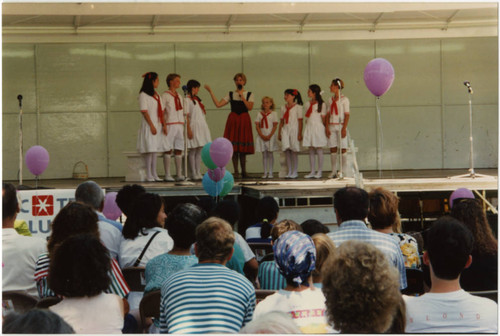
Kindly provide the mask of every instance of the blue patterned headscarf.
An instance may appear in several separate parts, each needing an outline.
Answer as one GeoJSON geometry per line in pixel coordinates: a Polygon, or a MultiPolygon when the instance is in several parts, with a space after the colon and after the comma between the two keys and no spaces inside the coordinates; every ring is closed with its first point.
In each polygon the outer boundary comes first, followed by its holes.
{"type": "Polygon", "coordinates": [[[310,236],[298,231],[288,231],[281,235],[276,241],[273,246],[275,260],[279,268],[280,273],[286,278],[287,282],[291,282],[297,287],[301,285],[309,286],[308,279],[315,268],[316,256],[316,251],[315,246],[310,236]]]}

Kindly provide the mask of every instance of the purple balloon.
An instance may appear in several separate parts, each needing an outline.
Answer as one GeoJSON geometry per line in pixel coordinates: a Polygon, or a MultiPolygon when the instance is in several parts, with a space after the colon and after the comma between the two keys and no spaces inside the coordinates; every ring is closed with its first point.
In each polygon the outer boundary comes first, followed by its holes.
{"type": "Polygon", "coordinates": [[[208,172],[209,177],[215,182],[217,182],[223,179],[226,171],[224,167],[218,167],[214,169],[209,169],[208,172]]]}
{"type": "Polygon", "coordinates": [[[395,77],[394,70],[390,62],[385,59],[381,58],[377,58],[370,61],[367,65],[364,71],[364,80],[367,87],[371,93],[377,97],[381,96],[388,91],[391,86],[393,82],[395,77]]]}
{"type": "Polygon", "coordinates": [[[106,218],[114,221],[118,219],[122,213],[116,202],[116,200],[117,192],[108,192],[110,193],[106,193],[104,203],[103,213],[106,218]]]}
{"type": "Polygon", "coordinates": [[[215,139],[210,146],[210,156],[214,164],[218,167],[225,167],[230,160],[233,154],[233,146],[231,142],[227,139],[223,137],[218,137],[220,138],[215,139]]]}
{"type": "Polygon", "coordinates": [[[454,200],[462,198],[474,199],[475,198],[473,192],[470,190],[466,188],[460,188],[458,189],[457,189],[451,194],[449,199],[450,207],[451,209],[453,206],[453,204],[454,200]]]}
{"type": "Polygon", "coordinates": [[[43,173],[47,167],[49,163],[49,154],[47,150],[41,146],[37,145],[32,147],[26,152],[25,159],[27,167],[33,175],[37,176],[43,173]]]}

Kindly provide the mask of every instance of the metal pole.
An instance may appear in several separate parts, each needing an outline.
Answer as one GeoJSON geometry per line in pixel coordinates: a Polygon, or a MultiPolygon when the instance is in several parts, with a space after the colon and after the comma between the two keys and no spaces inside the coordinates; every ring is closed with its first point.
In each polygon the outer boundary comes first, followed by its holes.
{"type": "Polygon", "coordinates": [[[19,115],[19,167],[19,185],[22,185],[23,181],[23,139],[22,118],[23,113],[22,108],[22,95],[18,95],[17,98],[19,101],[20,114],[19,115]]]}
{"type": "Polygon", "coordinates": [[[474,167],[473,152],[473,139],[472,120],[472,93],[470,89],[469,92],[469,116],[470,136],[470,169],[469,169],[471,177],[475,177],[474,167]]]}
{"type": "MultiPolygon", "coordinates": [[[[337,132],[338,140],[338,146],[339,150],[337,155],[341,156],[340,157],[339,160],[340,168],[338,176],[339,179],[343,179],[343,168],[342,170],[343,164],[342,145],[342,139],[341,130],[337,132]]],[[[337,81],[337,82],[339,89],[339,93],[338,100],[339,104],[338,108],[340,109],[341,86],[341,85],[340,81],[337,81]]],[[[339,120],[339,124],[342,130],[344,120],[339,120]]]]}

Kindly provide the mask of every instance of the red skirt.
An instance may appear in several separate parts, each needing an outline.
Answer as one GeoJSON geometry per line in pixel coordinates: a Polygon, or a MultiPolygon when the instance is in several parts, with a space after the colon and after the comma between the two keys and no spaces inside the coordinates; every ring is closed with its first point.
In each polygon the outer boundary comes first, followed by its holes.
{"type": "Polygon", "coordinates": [[[225,126],[224,137],[228,139],[233,145],[233,151],[236,153],[251,154],[255,154],[254,145],[252,129],[252,125],[249,113],[243,113],[239,115],[233,112],[232,111],[229,115],[225,126]]]}

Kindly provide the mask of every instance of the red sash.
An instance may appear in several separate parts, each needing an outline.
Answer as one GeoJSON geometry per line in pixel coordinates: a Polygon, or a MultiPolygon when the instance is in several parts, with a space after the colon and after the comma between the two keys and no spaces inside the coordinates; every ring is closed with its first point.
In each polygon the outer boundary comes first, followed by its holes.
{"type": "Polygon", "coordinates": [[[157,102],[157,114],[158,118],[163,126],[164,122],[165,124],[164,118],[162,105],[161,107],[161,101],[159,96],[157,92],[155,92],[153,97],[157,102]]]}
{"type": "Polygon", "coordinates": [[[173,96],[175,101],[175,105],[176,111],[182,110],[182,105],[178,94],[176,92],[175,96],[171,91],[165,91],[167,92],[172,96],[173,96]]]}
{"type": "Polygon", "coordinates": [[[284,119],[286,124],[288,124],[289,120],[289,111],[297,104],[293,104],[293,105],[289,107],[285,105],[286,111],[283,116],[283,120],[284,119]]]}
{"type": "Polygon", "coordinates": [[[261,114],[263,117],[260,122],[260,128],[266,128],[267,130],[268,126],[268,121],[267,116],[270,114],[266,114],[262,111],[261,110],[261,114]]]}
{"type": "Polygon", "coordinates": [[[206,115],[206,111],[204,106],[201,102],[200,98],[197,96],[194,97],[194,98],[199,104],[204,114],[206,115]]]}
{"type": "Polygon", "coordinates": [[[335,110],[335,115],[338,115],[338,111],[337,102],[339,100],[333,100],[332,103],[330,111],[330,115],[334,114],[333,113],[333,110],[335,110]]]}
{"type": "Polygon", "coordinates": [[[305,117],[308,118],[309,118],[312,112],[312,109],[315,104],[317,104],[317,102],[315,102],[311,104],[310,105],[306,113],[305,117]]]}

